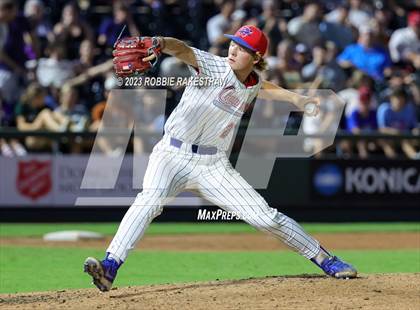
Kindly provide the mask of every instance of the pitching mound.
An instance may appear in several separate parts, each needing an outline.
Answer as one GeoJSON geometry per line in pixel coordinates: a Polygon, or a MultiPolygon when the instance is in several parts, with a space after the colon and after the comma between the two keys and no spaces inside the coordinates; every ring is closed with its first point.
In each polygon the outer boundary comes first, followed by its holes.
{"type": "Polygon", "coordinates": [[[218,281],[199,283],[172,285],[156,285],[133,287],[116,288],[107,293],[101,293],[95,289],[72,290],[19,294],[6,294],[0,295],[0,309],[207,309],[337,309],[418,309],[420,302],[420,273],[414,274],[391,274],[361,275],[359,279],[349,280],[337,280],[323,276],[313,275],[262,278],[231,281],[218,281]]]}

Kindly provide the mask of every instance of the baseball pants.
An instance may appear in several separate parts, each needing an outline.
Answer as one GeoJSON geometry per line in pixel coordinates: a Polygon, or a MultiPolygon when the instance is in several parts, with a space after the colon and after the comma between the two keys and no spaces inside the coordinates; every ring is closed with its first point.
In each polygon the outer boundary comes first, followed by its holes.
{"type": "Polygon", "coordinates": [[[143,191],[137,195],[136,199],[125,215],[107,251],[122,261],[126,260],[128,254],[142,237],[152,220],[161,214],[164,205],[171,201],[181,192],[187,190],[197,192],[207,200],[227,211],[232,212],[257,229],[271,234],[308,259],[315,257],[319,252],[320,247],[318,241],[307,234],[299,224],[287,216],[270,207],[261,195],[233,168],[224,152],[219,152],[213,155],[202,155],[192,152],[190,144],[183,143],[180,148],[169,145],[169,138],[166,134],[161,141],[156,145],[149,159],[149,163],[143,181],[143,191]]]}

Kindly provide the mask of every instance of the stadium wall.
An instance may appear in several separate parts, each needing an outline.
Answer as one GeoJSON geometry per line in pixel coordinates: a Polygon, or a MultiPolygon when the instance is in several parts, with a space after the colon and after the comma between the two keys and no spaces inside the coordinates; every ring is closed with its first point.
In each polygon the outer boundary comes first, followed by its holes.
{"type": "MultiPolygon", "coordinates": [[[[420,221],[420,162],[404,160],[354,160],[278,159],[275,163],[267,188],[258,190],[272,206],[300,221],[385,221],[389,220],[420,221]]],[[[133,156],[125,156],[115,180],[114,186],[107,188],[81,188],[83,178],[89,159],[87,155],[45,155],[16,158],[0,158],[0,170],[2,174],[0,186],[0,203],[1,221],[43,221],[119,221],[139,190],[147,163],[147,156],[136,158],[135,172],[133,175],[133,156]]],[[[164,221],[196,221],[199,208],[210,210],[218,209],[204,200],[189,193],[185,193],[169,205],[157,220],[164,221]]],[[[96,179],[109,178],[105,172],[112,164],[105,160],[102,169],[97,169],[96,179]]]]}

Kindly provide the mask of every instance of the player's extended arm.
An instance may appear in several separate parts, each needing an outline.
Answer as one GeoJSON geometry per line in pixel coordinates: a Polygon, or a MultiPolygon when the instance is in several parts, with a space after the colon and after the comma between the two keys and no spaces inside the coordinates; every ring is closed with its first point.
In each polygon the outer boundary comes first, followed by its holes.
{"type": "Polygon", "coordinates": [[[116,74],[120,77],[125,77],[134,74],[144,74],[155,66],[160,55],[164,53],[174,56],[185,63],[198,69],[198,65],[192,48],[190,47],[182,41],[171,37],[127,37],[125,38],[119,39],[114,43],[113,58],[113,64],[116,74]]]}
{"type": "MultiPolygon", "coordinates": [[[[170,37],[159,37],[161,49],[162,53],[164,53],[175,57],[187,64],[192,66],[198,68],[195,56],[192,49],[184,42],[178,39],[170,37]]],[[[151,55],[143,59],[143,61],[150,61],[154,59],[156,55],[151,55]]]]}
{"type": "Polygon", "coordinates": [[[319,107],[320,103],[319,98],[315,97],[307,97],[285,89],[269,81],[263,80],[262,85],[262,90],[259,94],[259,98],[267,100],[271,100],[283,102],[288,102],[293,104],[303,111],[308,115],[313,116],[317,115],[319,111],[319,107]]]}

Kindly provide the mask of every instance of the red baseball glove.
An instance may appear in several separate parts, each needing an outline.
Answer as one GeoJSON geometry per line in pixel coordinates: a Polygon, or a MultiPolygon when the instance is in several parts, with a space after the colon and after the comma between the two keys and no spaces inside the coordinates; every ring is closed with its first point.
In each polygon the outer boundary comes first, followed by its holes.
{"type": "Polygon", "coordinates": [[[138,73],[142,74],[150,70],[157,62],[158,58],[161,54],[161,47],[159,37],[127,37],[117,41],[114,46],[113,54],[114,58],[113,57],[114,68],[117,75],[123,77],[138,73]],[[145,57],[154,58],[149,61],[142,61],[145,57]],[[148,57],[152,55],[155,57],[148,57]]]}

